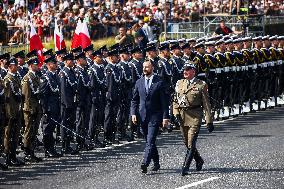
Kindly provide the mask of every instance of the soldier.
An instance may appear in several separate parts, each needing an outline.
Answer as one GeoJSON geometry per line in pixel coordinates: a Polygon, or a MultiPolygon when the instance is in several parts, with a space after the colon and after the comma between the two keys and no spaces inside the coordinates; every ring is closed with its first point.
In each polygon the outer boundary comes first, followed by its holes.
{"type": "Polygon", "coordinates": [[[56,126],[60,121],[60,79],[56,72],[58,68],[57,61],[55,60],[55,56],[52,56],[44,61],[48,70],[41,78],[39,93],[40,93],[40,100],[42,107],[43,116],[42,121],[43,121],[42,125],[43,129],[43,140],[45,152],[45,157],[50,158],[57,158],[61,155],[57,153],[55,147],[55,140],[53,136],[53,132],[55,131],[56,126]]]}
{"type": "Polygon", "coordinates": [[[90,78],[87,71],[85,67],[87,63],[84,51],[75,55],[76,68],[77,82],[77,88],[76,101],[77,105],[76,116],[76,133],[79,134],[76,138],[77,143],[77,150],[91,150],[92,148],[91,146],[86,143],[88,142],[84,139],[87,135],[87,131],[89,124],[91,103],[90,88],[90,78]]]}
{"type": "Polygon", "coordinates": [[[39,91],[40,79],[38,75],[35,74],[38,70],[38,66],[39,62],[37,58],[33,58],[35,59],[31,59],[27,62],[29,66],[29,70],[27,74],[23,77],[22,84],[23,107],[23,111],[25,124],[24,135],[24,150],[25,156],[24,160],[27,161],[31,162],[35,161],[37,162],[42,161],[42,159],[38,157],[35,156],[34,151],[36,139],[36,136],[38,132],[38,129],[41,117],[41,109],[39,101],[39,91]]]}
{"type": "Polygon", "coordinates": [[[83,49],[84,53],[85,52],[87,64],[86,67],[86,69],[89,69],[93,64],[94,63],[93,60],[94,56],[93,58],[94,47],[93,49],[93,44],[90,45],[83,49]]]}
{"type": "Polygon", "coordinates": [[[175,43],[171,45],[170,49],[172,54],[172,58],[169,60],[172,62],[173,78],[172,83],[173,81],[173,87],[180,78],[181,80],[183,76],[182,72],[183,70],[183,66],[184,62],[182,58],[181,59],[182,55],[181,48],[180,49],[179,43],[175,43]]]}
{"type": "Polygon", "coordinates": [[[64,62],[63,58],[67,53],[67,52],[66,48],[62,48],[62,49],[55,51],[56,59],[58,63],[58,73],[63,69],[65,65],[64,62]]]}
{"type": "Polygon", "coordinates": [[[249,101],[249,111],[251,112],[255,112],[254,108],[253,107],[254,100],[256,99],[256,80],[257,74],[256,70],[257,66],[254,59],[253,52],[251,48],[252,44],[251,42],[252,38],[251,37],[247,37],[243,39],[243,48],[241,51],[245,59],[245,61],[248,67],[247,74],[248,72],[248,77],[246,81],[245,80],[246,86],[246,90],[245,101],[249,101]]]}
{"type": "Polygon", "coordinates": [[[61,129],[60,134],[61,132],[62,145],[61,154],[70,154],[72,155],[77,153],[78,151],[72,149],[70,145],[73,136],[71,131],[75,131],[76,106],[75,99],[76,92],[77,88],[77,80],[76,75],[74,69],[74,58],[73,54],[69,53],[67,53],[63,58],[62,60],[64,61],[65,65],[62,69],[59,74],[60,78],[61,106],[61,113],[62,125],[67,128],[63,128],[61,125],[61,129]]]}
{"type": "Polygon", "coordinates": [[[181,45],[182,52],[183,50],[183,55],[182,59],[186,62],[187,61],[193,61],[193,55],[192,55],[193,53],[189,43],[185,43],[182,47],[181,45]]]}
{"type": "MultiPolygon", "coordinates": [[[[132,55],[132,59],[129,64],[131,66],[132,80],[132,86],[135,86],[136,81],[142,76],[143,72],[143,50],[138,46],[137,46],[132,49],[131,50],[132,55]]],[[[132,122],[131,125],[131,133],[130,140],[134,140],[134,135],[139,138],[142,138],[142,134],[140,131],[139,123],[136,125],[135,126],[132,122]]]]}
{"type": "Polygon", "coordinates": [[[196,170],[199,171],[202,169],[204,162],[199,153],[196,147],[196,143],[202,120],[204,110],[208,130],[211,132],[214,130],[213,121],[211,115],[211,110],[210,103],[208,97],[208,88],[207,84],[203,81],[196,78],[196,65],[192,63],[186,63],[184,66],[184,79],[178,81],[176,85],[175,92],[174,111],[174,115],[180,119],[182,123],[181,127],[181,131],[184,138],[184,142],[187,149],[185,160],[183,164],[182,171],[182,176],[187,175],[191,162],[194,158],[196,162],[196,170]]]}
{"type": "Polygon", "coordinates": [[[8,67],[7,64],[8,66],[7,62],[8,62],[10,58],[10,54],[9,53],[5,53],[1,55],[0,56],[1,67],[0,72],[1,77],[3,80],[6,75],[8,71],[8,67]]]}
{"type": "Polygon", "coordinates": [[[16,157],[16,149],[17,149],[20,132],[20,120],[19,120],[21,109],[22,100],[21,85],[19,77],[17,75],[17,68],[18,64],[16,58],[12,57],[6,64],[8,65],[8,72],[4,79],[4,89],[5,105],[6,119],[6,123],[4,141],[4,148],[5,146],[4,152],[6,155],[6,164],[9,166],[17,166],[24,165],[24,163],[16,157]]]}
{"type": "Polygon", "coordinates": [[[104,67],[105,67],[109,64],[108,63],[106,59],[108,55],[108,50],[105,44],[104,46],[103,46],[100,48],[98,49],[101,51],[102,55],[102,59],[104,67]]]}
{"type": "MultiPolygon", "coordinates": [[[[43,54],[45,60],[51,58],[49,57],[53,56],[53,49],[51,49],[44,51],[43,54]]],[[[41,68],[41,75],[44,75],[48,70],[47,65],[45,64],[43,64],[41,68]]],[[[36,54],[34,55],[37,56],[37,54],[36,50],[34,50],[30,53],[32,54],[36,54]],[[34,53],[32,52],[35,51],[34,53]]]]}
{"type": "Polygon", "coordinates": [[[132,75],[131,68],[129,64],[130,56],[130,52],[128,47],[124,47],[120,49],[119,48],[120,57],[120,61],[118,64],[121,70],[121,101],[119,107],[117,122],[118,124],[118,140],[121,140],[128,139],[126,132],[127,127],[131,124],[130,121],[130,102],[132,98],[132,87],[133,89],[132,80],[132,75]]]}
{"type": "MultiPolygon", "coordinates": [[[[4,137],[5,121],[5,106],[4,89],[4,82],[3,78],[0,77],[0,154],[2,154],[4,149],[3,142],[4,144],[4,137]]],[[[0,163],[0,166],[2,170],[7,170],[8,168],[7,164],[3,163],[5,164],[0,163]]]]}
{"type": "Polygon", "coordinates": [[[149,42],[146,47],[145,52],[146,50],[146,56],[151,62],[154,67],[154,71],[153,69],[154,74],[158,74],[159,70],[159,68],[158,64],[159,58],[156,45],[156,41],[152,42],[149,42]]]}
{"type": "Polygon", "coordinates": [[[28,73],[29,69],[26,67],[25,66],[25,54],[24,52],[26,51],[22,50],[24,51],[19,51],[19,52],[13,55],[17,60],[18,62],[18,74],[21,80],[22,80],[24,76],[28,73]]]}
{"type": "Polygon", "coordinates": [[[199,42],[201,43],[197,43],[194,47],[196,51],[196,55],[194,59],[193,60],[194,64],[195,63],[197,67],[197,77],[200,79],[205,81],[206,79],[206,74],[208,70],[208,66],[204,58],[205,50],[205,46],[203,42],[199,42]]]}
{"type": "Polygon", "coordinates": [[[106,105],[105,110],[104,131],[104,144],[107,145],[112,145],[115,141],[116,125],[116,121],[118,110],[119,104],[121,101],[121,74],[120,69],[117,65],[118,61],[119,63],[119,58],[117,46],[111,46],[109,52],[108,51],[108,56],[107,58],[108,64],[105,69],[106,79],[106,105]]]}
{"type": "Polygon", "coordinates": [[[91,140],[94,145],[95,143],[95,147],[104,147],[104,146],[99,139],[99,134],[104,124],[104,112],[106,100],[105,98],[106,94],[106,83],[105,76],[102,53],[100,49],[97,49],[99,50],[93,52],[94,59],[94,63],[90,68],[90,82],[91,98],[91,102],[92,106],[91,109],[89,126],[88,135],[91,140]]]}

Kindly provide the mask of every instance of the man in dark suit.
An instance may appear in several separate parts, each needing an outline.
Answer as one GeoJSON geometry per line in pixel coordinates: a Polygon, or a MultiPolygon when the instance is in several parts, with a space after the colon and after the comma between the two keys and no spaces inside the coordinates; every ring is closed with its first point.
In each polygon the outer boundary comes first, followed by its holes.
{"type": "Polygon", "coordinates": [[[152,158],[154,163],[153,171],[156,171],[160,168],[158,151],[155,143],[161,123],[163,123],[163,126],[167,126],[169,117],[169,104],[168,99],[165,93],[165,89],[163,81],[158,76],[153,74],[154,65],[153,67],[150,60],[146,60],[143,64],[143,70],[144,76],[137,80],[135,86],[131,103],[131,109],[132,121],[135,125],[139,121],[141,124],[142,131],[145,137],[146,141],[146,145],[143,162],[141,166],[142,173],[147,173],[147,170],[152,158]]]}

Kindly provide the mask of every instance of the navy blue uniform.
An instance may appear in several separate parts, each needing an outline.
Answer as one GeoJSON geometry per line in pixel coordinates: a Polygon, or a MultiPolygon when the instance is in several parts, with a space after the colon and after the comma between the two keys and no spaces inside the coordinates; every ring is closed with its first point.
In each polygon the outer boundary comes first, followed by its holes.
{"type": "Polygon", "coordinates": [[[113,142],[115,138],[116,126],[116,119],[117,117],[119,104],[121,100],[121,73],[119,68],[117,65],[109,63],[106,67],[105,69],[106,77],[106,103],[105,112],[104,129],[105,141],[109,142],[113,142]]]}
{"type": "MultiPolygon", "coordinates": [[[[76,116],[76,132],[82,136],[84,137],[87,136],[87,130],[89,125],[89,121],[90,113],[89,114],[91,104],[90,103],[90,79],[88,74],[85,68],[78,66],[76,67],[77,83],[77,88],[76,101],[77,105],[76,116]]],[[[80,148],[84,146],[85,144],[85,140],[77,135],[77,141],[80,148]]]]}
{"type": "MultiPolygon", "coordinates": [[[[62,124],[66,127],[71,130],[75,130],[75,123],[76,107],[75,98],[77,87],[77,81],[75,72],[73,68],[63,67],[59,75],[60,75],[61,99],[61,112],[62,124]]],[[[61,139],[64,141],[71,140],[72,134],[71,132],[66,130],[65,128],[61,127],[61,139]]]]}
{"type": "Polygon", "coordinates": [[[89,126],[88,135],[91,139],[94,139],[96,143],[97,142],[100,129],[103,127],[104,121],[104,111],[106,100],[105,101],[106,87],[105,74],[104,69],[105,69],[103,64],[99,65],[94,62],[94,63],[90,68],[89,70],[90,74],[90,79],[91,99],[91,105],[92,105],[91,109],[89,126]]]}
{"type": "Polygon", "coordinates": [[[57,125],[53,120],[60,122],[60,79],[58,75],[54,72],[47,71],[46,74],[41,77],[40,89],[39,90],[40,96],[40,100],[42,107],[43,115],[44,113],[43,120],[43,139],[44,145],[46,150],[53,150],[54,148],[55,141],[53,135],[53,133],[57,125]]]}

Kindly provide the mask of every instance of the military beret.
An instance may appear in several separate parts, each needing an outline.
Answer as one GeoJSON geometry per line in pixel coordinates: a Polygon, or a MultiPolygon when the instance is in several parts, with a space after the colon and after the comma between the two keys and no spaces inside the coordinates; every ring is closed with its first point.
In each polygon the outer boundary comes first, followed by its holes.
{"type": "Polygon", "coordinates": [[[72,53],[68,53],[64,56],[63,57],[63,61],[70,60],[74,60],[74,55],[72,53]]]}
{"type": "Polygon", "coordinates": [[[57,62],[55,58],[55,55],[52,55],[52,56],[44,60],[45,63],[54,63],[55,64],[57,62]]]}
{"type": "Polygon", "coordinates": [[[160,50],[170,50],[169,46],[169,42],[164,42],[159,44],[161,45],[157,48],[160,50]]]}
{"type": "Polygon", "coordinates": [[[38,65],[39,63],[39,62],[38,58],[32,58],[28,60],[27,63],[28,65],[35,64],[33,65],[38,65]]]}
{"type": "Polygon", "coordinates": [[[53,49],[50,49],[44,52],[43,53],[44,56],[50,55],[51,57],[53,54],[53,49]]]}
{"type": "Polygon", "coordinates": [[[90,51],[93,51],[94,50],[93,45],[94,44],[91,44],[82,50],[85,52],[90,51]]]}
{"type": "Polygon", "coordinates": [[[66,48],[63,48],[55,52],[56,55],[63,55],[67,53],[67,52],[66,48]]]}
{"type": "Polygon", "coordinates": [[[132,50],[131,48],[131,52],[132,54],[137,53],[143,53],[143,49],[139,46],[134,47],[132,50]]]}
{"type": "Polygon", "coordinates": [[[72,49],[71,52],[75,54],[81,53],[82,51],[82,47],[80,46],[77,47],[72,49]]]}
{"type": "Polygon", "coordinates": [[[35,50],[33,50],[26,54],[27,59],[28,58],[37,57],[38,53],[37,55],[37,50],[33,49],[35,50]]]}
{"type": "Polygon", "coordinates": [[[81,53],[75,54],[74,59],[77,60],[80,58],[84,58],[82,59],[86,58],[86,57],[84,52],[79,52],[81,53]]]}
{"type": "Polygon", "coordinates": [[[184,70],[195,69],[197,69],[196,64],[195,64],[191,61],[186,61],[183,67],[184,70]]]}
{"type": "Polygon", "coordinates": [[[21,51],[20,51],[14,54],[13,56],[16,58],[20,58],[24,59],[25,57],[25,51],[23,50],[21,51]]]}
{"type": "Polygon", "coordinates": [[[200,48],[204,48],[205,47],[203,42],[199,42],[201,43],[197,43],[194,47],[195,49],[200,48]]]}
{"type": "Polygon", "coordinates": [[[179,43],[174,43],[170,45],[170,50],[179,49],[180,49],[179,43]]]}
{"type": "Polygon", "coordinates": [[[9,60],[10,58],[10,53],[5,53],[1,55],[0,54],[0,59],[4,59],[9,60]]]}

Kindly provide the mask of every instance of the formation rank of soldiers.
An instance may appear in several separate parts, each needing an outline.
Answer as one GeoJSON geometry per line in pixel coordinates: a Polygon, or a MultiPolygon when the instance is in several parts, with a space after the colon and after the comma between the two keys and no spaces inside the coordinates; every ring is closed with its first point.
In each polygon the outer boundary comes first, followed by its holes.
{"type": "MultiPolygon", "coordinates": [[[[65,154],[76,154],[82,150],[89,150],[95,147],[103,147],[122,140],[132,140],[140,135],[139,126],[130,123],[130,105],[133,88],[137,79],[143,75],[143,62],[146,57],[154,66],[154,72],[162,78],[167,86],[167,94],[173,95],[176,82],[183,77],[183,65],[190,60],[197,65],[198,77],[206,81],[209,86],[209,95],[215,120],[223,119],[276,106],[282,101],[284,76],[283,71],[284,49],[284,36],[249,37],[243,38],[236,36],[216,36],[208,38],[171,40],[159,44],[155,41],[148,43],[146,48],[135,47],[131,44],[121,47],[116,44],[108,49],[104,46],[94,51],[93,44],[84,49],[80,47],[73,49],[69,52],[65,49],[57,51],[53,54],[52,49],[46,51],[44,64],[40,69],[36,51],[32,51],[25,55],[24,50],[12,55],[8,53],[0,55],[1,69],[0,87],[1,101],[0,111],[1,127],[1,150],[6,163],[1,164],[2,169],[7,169],[7,166],[19,166],[26,163],[15,156],[19,144],[25,155],[24,160],[30,162],[43,161],[34,154],[36,147],[39,143],[37,137],[40,126],[42,129],[45,157],[58,158],[65,154]],[[56,140],[54,133],[61,136],[61,153],[56,152],[56,140]],[[99,134],[102,130],[104,134],[103,141],[99,141],[99,134]],[[77,147],[72,149],[70,143],[75,142],[77,147]],[[128,128],[130,132],[126,132],[128,128]]],[[[172,116],[171,123],[178,127],[179,120],[172,116]]],[[[182,99],[172,97],[171,101],[182,103],[182,99]]]]}

